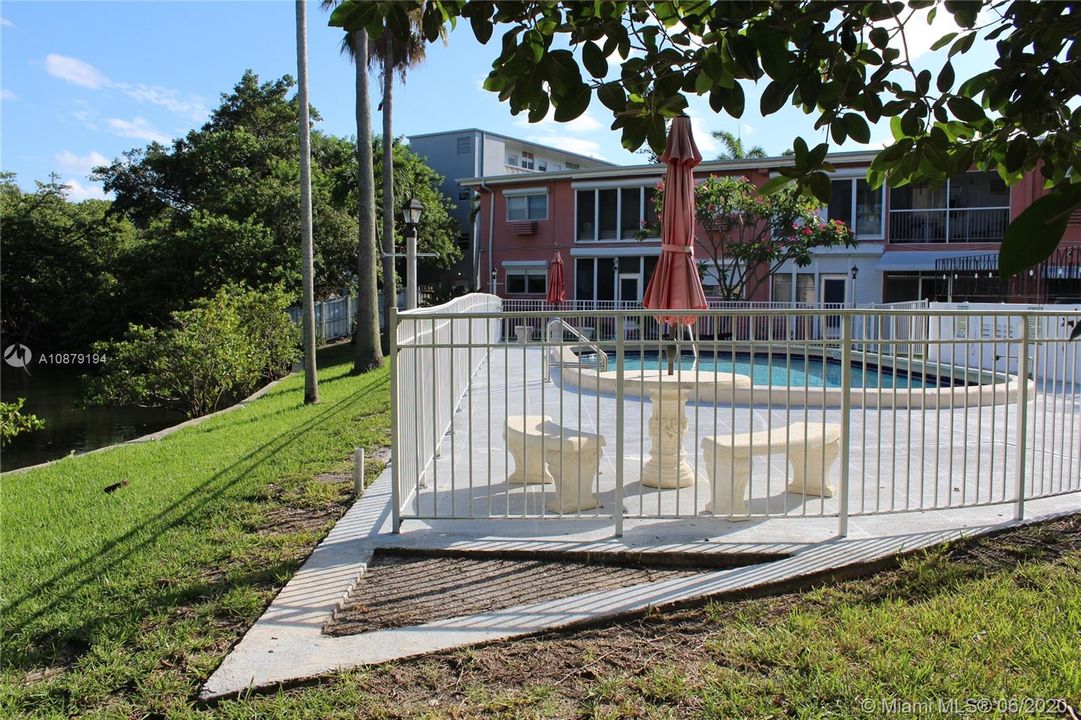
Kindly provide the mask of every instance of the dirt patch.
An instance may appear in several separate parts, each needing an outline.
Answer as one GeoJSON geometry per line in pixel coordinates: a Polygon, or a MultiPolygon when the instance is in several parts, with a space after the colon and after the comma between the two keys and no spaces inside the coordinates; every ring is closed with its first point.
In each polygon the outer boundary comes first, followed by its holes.
{"type": "MultiPolygon", "coordinates": [[[[581,706],[597,701],[598,682],[613,677],[626,677],[639,694],[665,702],[676,716],[701,713],[701,698],[692,693],[668,696],[657,668],[678,668],[692,686],[710,641],[724,624],[736,618],[765,625],[795,609],[815,603],[802,592],[792,592],[772,597],[717,603],[708,607],[662,611],[592,629],[555,633],[445,652],[381,666],[364,672],[361,689],[402,709],[421,707],[470,707],[481,687],[486,698],[521,692],[525,686],[557,688],[559,706],[549,708],[553,716],[572,717],[581,715],[581,706]]],[[[1081,514],[953,544],[919,554],[920,562],[946,563],[956,567],[961,575],[974,578],[1008,572],[1024,562],[1058,562],[1081,549],[1081,514]]],[[[927,598],[944,588],[913,582],[903,568],[840,583],[836,587],[852,603],[878,603],[890,597],[916,602],[927,598]]],[[[635,707],[625,708],[629,716],[635,716],[635,707]]],[[[476,716],[462,709],[460,717],[476,716]]]]}
{"type": "Polygon", "coordinates": [[[572,596],[592,591],[607,590],[699,574],[712,568],[692,567],[660,567],[654,562],[633,561],[599,564],[590,562],[512,557],[428,556],[411,552],[378,551],[343,606],[323,630],[329,635],[350,635],[377,629],[406,626],[572,596]]]}

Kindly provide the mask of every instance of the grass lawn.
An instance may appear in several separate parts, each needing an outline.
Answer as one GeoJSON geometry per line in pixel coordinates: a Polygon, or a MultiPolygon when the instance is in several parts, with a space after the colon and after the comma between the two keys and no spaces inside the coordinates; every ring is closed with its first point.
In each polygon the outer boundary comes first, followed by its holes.
{"type": "MultiPolygon", "coordinates": [[[[51,468],[2,478],[0,717],[36,716],[214,718],[519,717],[881,717],[906,708],[860,701],[1063,697],[1076,708],[1081,698],[1081,516],[920,554],[895,570],[802,593],[665,612],[603,628],[507,642],[342,673],[316,685],[200,706],[193,701],[198,688],[349,502],[348,453],[357,444],[373,450],[386,444],[389,428],[386,371],[351,378],[343,351],[324,354],[320,406],[301,406],[301,378],[292,377],[253,405],[156,442],[67,460],[51,468]],[[101,489],[124,479],[129,483],[109,495],[101,489]]],[[[933,705],[922,717],[953,716],[933,705]]]]}

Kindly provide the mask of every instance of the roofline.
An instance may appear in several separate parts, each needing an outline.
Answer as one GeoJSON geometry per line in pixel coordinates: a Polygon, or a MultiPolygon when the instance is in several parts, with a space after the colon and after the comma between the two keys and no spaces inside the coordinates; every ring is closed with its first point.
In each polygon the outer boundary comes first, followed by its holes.
{"type": "MultiPolygon", "coordinates": [[[[573,179],[582,180],[640,176],[646,177],[663,175],[667,166],[663,164],[645,164],[647,165],[615,166],[610,168],[584,169],[568,171],[517,174],[456,179],[458,183],[463,186],[520,184],[562,179],[573,179]]],[[[775,156],[758,159],[721,160],[704,162],[695,168],[695,172],[708,172],[730,170],[738,170],[769,169],[792,165],[794,159],[790,156],[775,156]]],[[[838,153],[826,156],[826,160],[833,163],[870,163],[879,152],[878,150],[838,153]]]]}
{"type": "Polygon", "coordinates": [[[613,167],[621,167],[615,163],[536,142],[473,127],[462,129],[419,134],[406,136],[409,140],[448,135],[452,135],[468,133],[478,133],[513,141],[569,156],[613,167]]]}

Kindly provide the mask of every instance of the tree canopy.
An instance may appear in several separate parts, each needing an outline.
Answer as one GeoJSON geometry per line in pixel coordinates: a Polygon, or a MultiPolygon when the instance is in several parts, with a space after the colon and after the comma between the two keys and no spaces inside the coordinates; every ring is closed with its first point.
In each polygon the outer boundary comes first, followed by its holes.
{"type": "MultiPolygon", "coordinates": [[[[4,334],[30,344],[36,350],[85,350],[93,340],[119,337],[130,323],[159,327],[170,322],[171,315],[233,283],[257,289],[280,285],[292,298],[300,297],[299,145],[296,100],[289,76],[263,83],[249,71],[213,112],[206,124],[167,145],[156,143],[132,151],[94,172],[116,199],[68,202],[65,188],[55,177],[32,192],[21,191],[11,173],[0,176],[2,327],[4,334]]],[[[349,290],[355,278],[358,236],[356,183],[357,163],[354,140],[312,131],[312,159],[316,297],[349,290]]],[[[438,191],[442,179],[404,144],[394,144],[394,179],[403,190],[396,215],[400,222],[401,203],[415,193],[427,207],[419,232],[420,250],[440,255],[423,263],[433,274],[457,260],[460,229],[448,211],[449,200],[438,191]]],[[[374,181],[379,193],[381,165],[377,164],[374,181]]]]}
{"type": "Polygon", "coordinates": [[[514,115],[525,111],[532,122],[544,118],[551,107],[558,122],[580,117],[595,98],[609,110],[626,149],[635,150],[647,142],[657,153],[663,147],[665,120],[685,111],[690,95],[707,97],[712,110],[739,118],[746,108],[745,82],[764,84],[759,111],[767,116],[790,104],[815,117],[814,129],[828,132],[829,140],[810,145],[805,138],[793,138],[791,163],[767,192],[794,181],[800,190],[825,202],[831,193],[826,156],[831,142],[870,142],[870,124],[889,117],[895,141],[874,160],[868,178],[873,186],[899,186],[918,180],[940,181],[972,167],[995,170],[1011,185],[1027,171],[1038,171],[1052,192],[1014,221],[1002,249],[1002,272],[1011,273],[1047,255],[1062,237],[1070,210],[1081,205],[1081,72],[1081,3],[990,0],[978,3],[944,0],[799,2],[676,0],[661,2],[493,2],[489,0],[442,0],[394,2],[345,1],[332,14],[331,25],[407,34],[408,13],[423,6],[422,26],[429,41],[436,38],[444,24],[466,18],[479,42],[488,44],[497,30],[503,30],[485,87],[499,95],[514,115]],[[937,39],[932,49],[948,48],[948,59],[936,72],[915,69],[906,51],[908,24],[921,21],[925,17],[948,12],[958,29],[937,39]],[[967,78],[958,77],[954,62],[978,43],[993,42],[997,56],[994,66],[967,78]]]}

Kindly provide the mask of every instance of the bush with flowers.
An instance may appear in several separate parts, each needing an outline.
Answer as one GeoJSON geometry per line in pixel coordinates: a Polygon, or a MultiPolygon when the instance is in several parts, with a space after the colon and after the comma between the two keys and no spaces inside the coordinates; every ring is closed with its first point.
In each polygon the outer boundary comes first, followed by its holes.
{"type": "MultiPolygon", "coordinates": [[[[704,273],[710,284],[716,284],[724,299],[738,299],[754,296],[757,286],[788,261],[802,268],[811,263],[813,249],[840,246],[855,247],[857,243],[851,229],[841,220],[823,220],[818,202],[788,189],[766,196],[759,194],[755,185],[746,177],[710,176],[695,188],[696,254],[704,254],[704,273]]],[[[660,182],[655,196],[658,223],[663,222],[664,185],[660,182]]],[[[660,235],[659,227],[641,229],[641,237],[656,237],[660,235]]]]}

